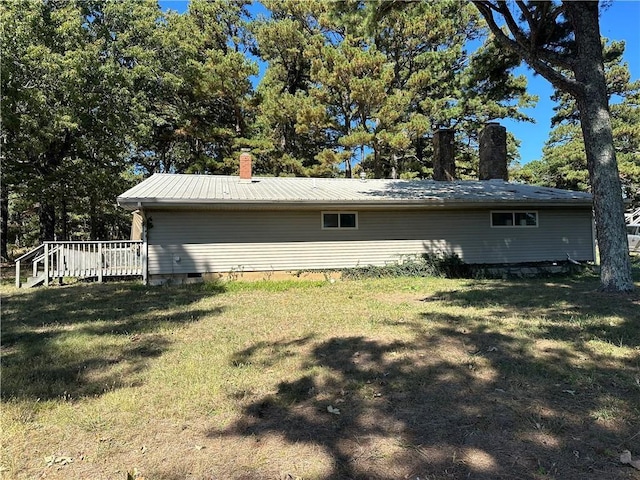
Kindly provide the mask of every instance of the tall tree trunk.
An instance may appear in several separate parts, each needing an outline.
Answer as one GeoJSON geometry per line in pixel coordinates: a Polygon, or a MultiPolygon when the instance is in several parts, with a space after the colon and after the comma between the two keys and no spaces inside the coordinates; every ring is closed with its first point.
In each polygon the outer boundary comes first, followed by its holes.
{"type": "Polygon", "coordinates": [[[373,169],[373,177],[377,179],[385,178],[384,172],[384,168],[382,162],[381,156],[378,145],[374,143],[374,149],[373,154],[374,152],[373,169]]]}
{"type": "Polygon", "coordinates": [[[60,214],[61,228],[61,240],[70,240],[68,230],[69,219],[66,199],[63,198],[61,201],[61,210],[60,214]]]}
{"type": "Polygon", "coordinates": [[[0,260],[4,261],[8,261],[8,241],[7,237],[8,231],[8,203],[9,189],[3,178],[0,184],[0,260]]]}
{"type": "Polygon", "coordinates": [[[345,177],[348,178],[352,178],[352,166],[351,159],[346,159],[345,162],[345,177]]]}
{"type": "Polygon", "coordinates": [[[395,179],[394,180],[398,178],[399,162],[399,157],[397,154],[393,153],[391,157],[391,179],[395,179]]]}
{"type": "Polygon", "coordinates": [[[90,240],[93,241],[98,240],[98,226],[97,222],[96,213],[97,209],[95,200],[91,194],[89,199],[90,207],[89,215],[90,227],[90,240]]]}
{"type": "Polygon", "coordinates": [[[624,216],[624,207],[619,173],[615,154],[608,100],[598,16],[598,2],[564,2],[567,16],[574,28],[577,51],[574,72],[576,80],[586,87],[581,94],[576,96],[580,112],[580,118],[593,194],[597,238],[601,262],[601,287],[604,291],[621,292],[634,290],[624,216]]]}
{"type": "Polygon", "coordinates": [[[40,242],[55,240],[55,209],[54,205],[46,200],[42,200],[39,208],[40,238],[40,242]]]}
{"type": "MultiPolygon", "coordinates": [[[[424,141],[422,137],[421,136],[417,136],[415,144],[416,156],[417,160],[422,167],[424,160],[424,141]]],[[[421,174],[422,176],[422,171],[421,174]]]]}

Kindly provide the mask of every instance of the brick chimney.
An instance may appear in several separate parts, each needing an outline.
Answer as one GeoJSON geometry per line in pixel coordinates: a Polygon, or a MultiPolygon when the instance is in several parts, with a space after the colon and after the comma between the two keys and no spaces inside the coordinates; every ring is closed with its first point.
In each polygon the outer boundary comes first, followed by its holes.
{"type": "Polygon", "coordinates": [[[250,183],[252,180],[252,158],[249,152],[249,149],[243,149],[241,154],[239,158],[239,164],[240,166],[239,171],[240,183],[250,183]]]}
{"type": "Polygon", "coordinates": [[[507,157],[507,139],[506,128],[495,122],[490,122],[481,130],[479,138],[479,180],[502,179],[508,182],[507,157]]]}
{"type": "Polygon", "coordinates": [[[434,149],[433,166],[433,179],[439,181],[452,181],[456,179],[455,155],[454,132],[452,129],[440,129],[434,133],[433,142],[434,149]]]}

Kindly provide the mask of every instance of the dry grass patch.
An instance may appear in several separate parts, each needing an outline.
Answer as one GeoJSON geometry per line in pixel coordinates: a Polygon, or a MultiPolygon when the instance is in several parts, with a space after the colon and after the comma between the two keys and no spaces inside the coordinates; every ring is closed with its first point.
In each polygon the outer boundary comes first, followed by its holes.
{"type": "Polygon", "coordinates": [[[272,282],[211,284],[152,289],[133,284],[76,285],[29,291],[3,287],[2,362],[2,478],[97,479],[125,478],[134,469],[147,479],[233,479],[546,478],[637,478],[637,471],[617,461],[624,449],[640,454],[640,322],[637,295],[613,297],[596,293],[597,281],[589,277],[557,280],[485,281],[433,279],[392,279],[327,282],[272,282]]]}

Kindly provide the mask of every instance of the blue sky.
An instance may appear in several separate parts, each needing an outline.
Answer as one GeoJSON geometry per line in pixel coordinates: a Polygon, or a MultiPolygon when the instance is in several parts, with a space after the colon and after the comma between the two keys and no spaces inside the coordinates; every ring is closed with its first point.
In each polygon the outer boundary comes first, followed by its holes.
{"type": "MultiPolygon", "coordinates": [[[[544,144],[548,137],[554,104],[550,99],[553,90],[548,82],[544,78],[533,75],[531,70],[521,66],[519,72],[528,76],[529,92],[539,96],[539,102],[535,108],[526,110],[527,114],[536,120],[535,124],[524,123],[507,120],[500,120],[521,142],[520,151],[522,164],[541,158],[544,144]]],[[[626,44],[624,59],[628,63],[631,74],[632,80],[640,80],[640,0],[614,0],[602,14],[600,23],[601,35],[612,40],[624,40],[626,44]]],[[[180,12],[185,12],[189,0],[160,0],[160,4],[163,9],[171,9],[180,12]]],[[[264,10],[260,4],[250,8],[254,14],[264,10]]]]}

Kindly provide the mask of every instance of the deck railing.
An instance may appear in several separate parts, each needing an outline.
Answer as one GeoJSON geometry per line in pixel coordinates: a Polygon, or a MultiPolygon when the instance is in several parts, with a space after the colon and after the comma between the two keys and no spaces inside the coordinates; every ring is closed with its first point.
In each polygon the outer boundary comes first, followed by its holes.
{"type": "Polygon", "coordinates": [[[634,211],[626,213],[625,214],[625,219],[627,224],[630,225],[640,224],[640,208],[639,208],[634,211]]]}
{"type": "Polygon", "coordinates": [[[86,278],[96,278],[101,282],[104,277],[125,276],[144,276],[145,254],[142,241],[79,241],[45,242],[39,247],[16,259],[16,286],[21,287],[21,265],[31,259],[33,279],[42,276],[44,282],[47,286],[51,279],[67,277],[86,278]]]}

